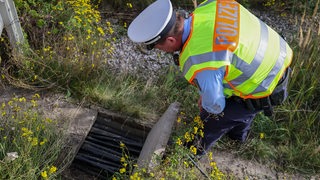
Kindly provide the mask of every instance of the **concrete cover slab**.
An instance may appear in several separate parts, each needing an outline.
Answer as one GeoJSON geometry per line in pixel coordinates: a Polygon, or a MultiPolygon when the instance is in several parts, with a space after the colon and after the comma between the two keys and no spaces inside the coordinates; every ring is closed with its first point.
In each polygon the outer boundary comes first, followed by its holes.
{"type": "Polygon", "coordinates": [[[172,130],[174,123],[177,119],[178,114],[180,105],[178,102],[173,102],[168,108],[158,121],[152,128],[148,135],[137,162],[139,168],[152,168],[157,166],[160,162],[157,161],[158,157],[162,157],[167,145],[169,138],[171,135],[172,130]]]}

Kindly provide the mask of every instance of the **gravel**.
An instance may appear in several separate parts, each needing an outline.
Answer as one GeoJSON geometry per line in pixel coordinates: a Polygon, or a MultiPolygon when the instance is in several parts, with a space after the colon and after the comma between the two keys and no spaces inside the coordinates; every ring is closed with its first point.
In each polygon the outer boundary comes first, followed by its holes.
{"type": "Polygon", "coordinates": [[[108,66],[116,72],[121,73],[128,73],[133,75],[137,75],[140,77],[147,79],[156,79],[159,74],[163,69],[171,64],[171,57],[168,53],[162,52],[158,50],[148,51],[143,49],[142,45],[134,43],[126,36],[123,36],[111,45],[114,47],[113,56],[109,57],[107,62],[108,66]]]}
{"type": "MultiPolygon", "coordinates": [[[[108,67],[114,70],[119,73],[127,73],[141,77],[145,79],[155,79],[170,65],[174,65],[172,60],[172,56],[167,53],[162,52],[157,50],[148,51],[142,48],[140,44],[133,43],[127,36],[121,36],[117,41],[112,44],[115,49],[112,56],[106,54],[106,58],[108,58],[108,67]]],[[[289,44],[295,39],[299,38],[299,29],[301,21],[301,17],[294,17],[293,15],[282,13],[265,11],[251,10],[251,12],[285,38],[289,44]]],[[[319,21],[319,15],[314,18],[306,18],[303,22],[304,32],[313,22],[315,26],[318,31],[319,21]]]]}

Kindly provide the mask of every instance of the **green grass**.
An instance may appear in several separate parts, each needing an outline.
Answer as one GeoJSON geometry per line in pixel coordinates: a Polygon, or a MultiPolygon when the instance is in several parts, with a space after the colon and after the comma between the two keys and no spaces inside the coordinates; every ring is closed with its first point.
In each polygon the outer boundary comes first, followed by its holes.
{"type": "MultiPolygon", "coordinates": [[[[182,104],[179,118],[183,122],[174,130],[172,138],[177,142],[178,138],[182,141],[187,141],[186,134],[194,131],[193,119],[198,115],[197,100],[197,89],[191,86],[180,76],[176,68],[172,66],[162,70],[165,75],[154,81],[146,81],[134,75],[114,73],[108,69],[106,56],[114,51],[109,42],[117,40],[120,35],[114,31],[121,29],[120,34],[125,34],[126,28],[114,24],[102,23],[95,16],[94,6],[80,6],[86,7],[91,19],[81,15],[82,22],[78,21],[74,13],[79,7],[59,2],[50,3],[41,0],[41,6],[36,6],[30,1],[18,1],[19,14],[36,22],[37,26],[30,26],[27,21],[20,20],[30,44],[24,47],[24,54],[8,53],[2,52],[1,73],[1,85],[10,84],[22,88],[49,90],[54,92],[65,93],[68,97],[83,101],[87,104],[94,104],[124,114],[142,119],[147,123],[153,124],[172,102],[177,101],[182,104]],[[30,8],[40,11],[30,13],[30,8]],[[103,28],[105,36],[100,35],[103,28]],[[68,9],[62,13],[61,9],[68,9]],[[84,21],[89,26],[84,26],[84,21]],[[45,20],[46,24],[40,24],[45,20]]],[[[239,156],[255,159],[266,164],[272,164],[277,170],[308,175],[319,173],[320,169],[320,146],[319,97],[320,93],[318,75],[320,71],[319,57],[320,53],[319,45],[320,37],[316,31],[310,34],[297,32],[301,36],[294,41],[290,43],[294,51],[294,58],[291,66],[293,70],[291,77],[289,89],[289,97],[285,104],[276,108],[274,116],[270,118],[260,114],[256,117],[247,143],[240,146],[236,145],[227,139],[222,139],[215,148],[236,152],[239,156]]],[[[57,179],[66,166],[60,163],[59,156],[65,144],[58,136],[61,132],[55,128],[56,125],[42,120],[47,119],[40,115],[30,100],[20,102],[18,97],[13,102],[15,106],[9,106],[7,101],[1,111],[4,115],[0,116],[1,122],[0,139],[0,173],[1,179],[38,179],[45,170],[48,175],[57,179]],[[10,161],[6,160],[7,152],[17,152],[20,158],[10,161]],[[22,135],[26,129],[22,130],[23,126],[32,132],[29,139],[22,135]],[[58,167],[57,172],[49,174],[49,170],[53,166],[58,167]],[[18,113],[13,108],[22,107],[18,113]],[[39,145],[46,137],[47,143],[39,145]],[[47,127],[38,131],[37,126],[47,127]],[[24,118],[24,112],[28,113],[28,118],[24,118]]],[[[195,179],[202,176],[196,168],[190,164],[187,155],[192,155],[192,150],[186,149],[177,143],[170,148],[170,153],[160,166],[150,173],[142,169],[131,175],[153,179],[163,177],[195,179]]],[[[212,167],[206,174],[214,174],[212,178],[233,179],[228,174],[220,175],[212,162],[212,167]]],[[[130,178],[130,174],[118,172],[115,177],[119,178],[123,177],[130,178]]]]}

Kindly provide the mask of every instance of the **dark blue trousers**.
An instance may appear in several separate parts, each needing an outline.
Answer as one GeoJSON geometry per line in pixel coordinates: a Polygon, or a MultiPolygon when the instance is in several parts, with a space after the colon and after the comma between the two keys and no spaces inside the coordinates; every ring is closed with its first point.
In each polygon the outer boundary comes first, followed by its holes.
{"type": "Polygon", "coordinates": [[[223,135],[227,135],[229,137],[234,140],[238,140],[242,142],[246,140],[250,127],[255,116],[259,111],[254,110],[254,111],[247,109],[243,101],[237,101],[232,98],[228,98],[226,101],[226,105],[224,110],[221,115],[211,115],[204,110],[200,113],[200,117],[204,122],[204,137],[201,142],[203,149],[198,152],[201,154],[203,153],[213,146],[215,142],[219,140],[223,135]]]}

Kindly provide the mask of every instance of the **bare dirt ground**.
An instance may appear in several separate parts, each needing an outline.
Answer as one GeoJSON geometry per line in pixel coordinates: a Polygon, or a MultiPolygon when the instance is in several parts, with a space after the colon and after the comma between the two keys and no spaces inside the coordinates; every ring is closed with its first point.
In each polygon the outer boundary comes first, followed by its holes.
{"type": "MultiPolygon", "coordinates": [[[[81,131],[78,137],[72,137],[73,141],[71,144],[76,147],[81,145],[81,140],[91,126],[93,122],[92,120],[94,115],[91,111],[84,107],[82,103],[78,103],[72,102],[66,98],[63,94],[55,94],[48,92],[43,91],[39,92],[17,88],[10,87],[6,87],[2,86],[0,89],[0,102],[6,102],[15,96],[20,97],[30,97],[36,93],[40,94],[41,98],[39,101],[39,107],[46,115],[60,119],[65,119],[69,117],[69,122],[70,128],[76,129],[81,131]],[[78,116],[80,113],[82,118],[87,119],[84,121],[82,121],[75,117],[74,111],[69,111],[76,109],[78,116]],[[82,125],[79,126],[79,122],[84,122],[82,125]],[[84,129],[79,129],[78,127],[82,127],[84,129]],[[76,123],[71,121],[75,121],[77,119],[76,123]],[[60,113],[63,111],[64,113],[60,113]]],[[[217,164],[218,168],[225,173],[232,174],[235,178],[240,179],[284,179],[301,180],[306,179],[315,180],[320,179],[320,175],[313,176],[307,177],[297,174],[287,174],[275,171],[271,168],[254,160],[246,160],[239,157],[229,152],[218,150],[213,151],[214,160],[217,164]]],[[[208,161],[204,157],[199,161],[201,167],[204,170],[210,167],[208,161]]],[[[204,175],[203,177],[199,177],[199,179],[205,179],[204,175]]],[[[71,132],[72,136],[76,134],[71,132]]]]}
{"type": "MultiPolygon", "coordinates": [[[[218,169],[225,173],[235,177],[237,179],[247,179],[262,180],[269,179],[267,180],[281,179],[286,180],[284,179],[293,180],[316,180],[320,179],[320,175],[314,176],[305,176],[298,174],[290,174],[282,172],[278,172],[264,164],[262,164],[254,160],[247,160],[242,158],[235,155],[230,152],[226,152],[219,150],[213,150],[213,159],[217,164],[218,169]]],[[[208,166],[208,161],[205,159],[201,159],[202,164],[203,168],[208,166]]]]}

